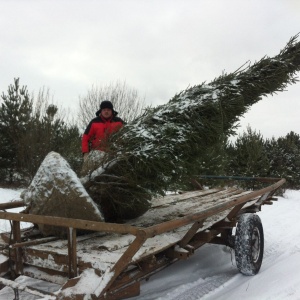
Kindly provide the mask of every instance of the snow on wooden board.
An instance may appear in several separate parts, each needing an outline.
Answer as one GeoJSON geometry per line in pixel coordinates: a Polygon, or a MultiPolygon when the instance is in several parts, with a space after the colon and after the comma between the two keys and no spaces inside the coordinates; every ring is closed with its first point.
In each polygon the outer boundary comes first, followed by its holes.
{"type": "Polygon", "coordinates": [[[215,188],[213,189],[199,190],[195,191],[182,193],[177,194],[173,194],[167,195],[169,196],[155,198],[151,200],[151,206],[152,208],[162,206],[166,206],[172,203],[174,203],[178,201],[182,201],[193,197],[199,196],[203,196],[215,193],[223,189],[219,188],[215,188]]]}
{"type": "Polygon", "coordinates": [[[128,223],[134,226],[147,227],[186,216],[190,215],[212,208],[217,205],[224,203],[250,193],[250,192],[235,188],[231,188],[227,189],[223,188],[224,189],[213,189],[212,193],[207,193],[207,191],[189,192],[179,195],[171,196],[167,196],[156,201],[156,206],[149,210],[143,215],[140,217],[130,221],[128,223]],[[161,205],[157,204],[161,201],[161,205]]]}

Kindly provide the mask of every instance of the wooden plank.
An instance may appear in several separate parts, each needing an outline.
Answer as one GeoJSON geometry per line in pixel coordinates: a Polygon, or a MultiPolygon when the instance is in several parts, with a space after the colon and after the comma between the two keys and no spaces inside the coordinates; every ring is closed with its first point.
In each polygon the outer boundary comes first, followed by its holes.
{"type": "MultiPolygon", "coordinates": [[[[58,271],[65,273],[68,273],[68,257],[67,252],[66,250],[64,254],[57,253],[55,250],[41,251],[34,249],[34,245],[32,250],[31,247],[24,249],[24,260],[27,265],[31,265],[36,267],[40,267],[46,269],[58,271]]],[[[49,244],[49,249],[51,249],[51,247],[49,244]]]]}
{"type": "Polygon", "coordinates": [[[76,229],[73,229],[72,232],[72,265],[73,277],[76,277],[78,273],[77,272],[77,250],[76,233],[76,229]]]}
{"type": "Polygon", "coordinates": [[[177,202],[169,206],[162,206],[151,209],[144,214],[140,217],[133,220],[127,222],[133,226],[142,227],[144,228],[152,226],[164,223],[164,222],[174,220],[203,211],[206,209],[215,207],[223,203],[233,201],[238,198],[242,196],[246,195],[250,193],[249,191],[245,191],[234,189],[229,189],[227,190],[223,190],[213,194],[202,197],[200,199],[196,197],[192,198],[188,198],[183,201],[177,202]]]}
{"type": "Polygon", "coordinates": [[[128,233],[136,235],[138,231],[138,228],[133,227],[127,224],[120,224],[100,222],[91,221],[78,219],[74,219],[58,217],[38,215],[15,213],[4,212],[0,211],[0,219],[16,221],[21,222],[19,221],[26,222],[30,222],[38,224],[43,224],[56,226],[61,227],[69,227],[86,230],[96,231],[111,232],[128,233]]]}
{"type": "Polygon", "coordinates": [[[11,249],[22,247],[26,247],[34,245],[38,245],[43,243],[47,243],[53,241],[55,241],[59,239],[58,237],[46,237],[48,238],[43,238],[34,240],[30,240],[25,242],[15,243],[11,245],[10,246],[11,249]]]}
{"type": "Polygon", "coordinates": [[[24,207],[25,205],[24,201],[10,201],[12,202],[0,203],[0,210],[3,210],[15,208],[24,207]]]}
{"type": "Polygon", "coordinates": [[[164,222],[160,224],[149,227],[144,229],[149,237],[166,232],[193,222],[193,221],[200,220],[204,219],[215,214],[220,213],[225,210],[239,205],[243,205],[250,200],[260,195],[263,195],[270,192],[275,190],[282,185],[285,181],[285,179],[282,179],[272,185],[257,191],[253,191],[242,196],[235,198],[230,199],[230,201],[225,201],[222,203],[215,204],[215,205],[198,212],[193,213],[193,214],[182,217],[182,218],[164,222]]]}
{"type": "Polygon", "coordinates": [[[208,195],[210,195],[225,189],[226,188],[214,188],[216,189],[200,190],[194,191],[182,193],[183,194],[177,194],[167,195],[163,197],[155,198],[151,200],[151,207],[153,208],[161,206],[165,206],[176,202],[183,201],[190,198],[197,197],[202,197],[208,195]]]}
{"type": "Polygon", "coordinates": [[[69,278],[72,278],[77,276],[77,253],[76,246],[77,248],[76,237],[76,229],[72,228],[68,228],[68,263],[69,267],[68,268],[69,278]]]}
{"type": "Polygon", "coordinates": [[[35,279],[42,280],[60,285],[61,286],[67,282],[68,280],[68,274],[60,271],[56,271],[51,269],[39,267],[30,266],[26,266],[26,263],[24,266],[24,275],[35,279]]]}
{"type": "MultiPolygon", "coordinates": [[[[23,273],[23,264],[22,249],[20,248],[16,248],[14,252],[15,252],[16,261],[15,262],[15,270],[18,275],[23,273]]],[[[21,237],[20,222],[16,221],[13,221],[12,223],[13,239],[14,243],[18,243],[21,242],[21,237]]]]}

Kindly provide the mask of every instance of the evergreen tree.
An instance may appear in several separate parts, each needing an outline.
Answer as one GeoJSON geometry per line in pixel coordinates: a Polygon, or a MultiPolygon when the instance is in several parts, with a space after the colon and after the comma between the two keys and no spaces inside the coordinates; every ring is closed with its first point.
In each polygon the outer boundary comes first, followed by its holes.
{"type": "Polygon", "coordinates": [[[292,131],[285,136],[286,137],[281,137],[276,140],[274,138],[266,141],[266,146],[269,157],[270,165],[270,171],[269,176],[274,177],[281,177],[286,178],[287,182],[285,186],[288,188],[296,189],[300,188],[300,135],[292,131]]]}
{"type": "Polygon", "coordinates": [[[61,130],[61,138],[60,142],[61,146],[61,152],[62,156],[66,159],[74,171],[79,175],[82,167],[82,163],[81,142],[81,135],[79,131],[79,129],[77,125],[70,125],[66,126],[66,124],[61,130]]]}
{"type": "MultiPolygon", "coordinates": [[[[229,174],[234,176],[253,177],[266,177],[269,173],[269,164],[267,152],[265,148],[265,142],[261,134],[253,131],[249,125],[247,128],[247,132],[245,132],[236,139],[235,143],[228,147],[228,152],[231,158],[229,165],[229,174]]],[[[252,182],[250,185],[254,187],[252,182]]]]}
{"type": "Polygon", "coordinates": [[[24,177],[28,178],[28,181],[31,181],[44,158],[49,152],[54,151],[61,153],[69,162],[73,168],[79,172],[79,165],[82,159],[80,149],[80,135],[78,127],[69,125],[61,118],[57,115],[58,111],[58,107],[52,104],[51,104],[46,107],[45,112],[41,111],[37,114],[33,115],[25,133],[22,138],[22,145],[19,149],[18,154],[22,162],[22,173],[24,177]]]}
{"type": "Polygon", "coordinates": [[[32,99],[30,98],[26,85],[20,88],[19,83],[19,78],[14,79],[14,84],[9,86],[7,94],[2,93],[1,97],[2,101],[0,109],[0,136],[2,145],[0,151],[0,165],[4,174],[9,176],[9,181],[12,182],[15,174],[20,171],[20,162],[18,159],[17,153],[20,146],[20,142],[22,137],[25,133],[30,120],[32,108],[32,99]]]}
{"type": "Polygon", "coordinates": [[[60,153],[70,160],[72,167],[79,172],[79,165],[81,161],[80,142],[80,136],[78,126],[66,123],[63,116],[59,114],[59,110],[56,105],[48,103],[50,93],[42,91],[39,92],[37,99],[30,97],[26,86],[19,87],[19,79],[14,79],[14,85],[9,86],[7,96],[3,92],[0,110],[0,137],[1,141],[0,156],[0,169],[1,181],[8,180],[12,182],[18,174],[18,181],[26,182],[30,182],[46,155],[51,151],[56,151],[60,153]]]}
{"type": "MultiPolygon", "coordinates": [[[[221,136],[219,141],[211,147],[208,147],[203,153],[201,157],[202,158],[197,160],[199,161],[195,161],[195,165],[198,170],[194,171],[195,177],[193,177],[197,180],[198,175],[214,175],[219,176],[227,174],[228,164],[229,157],[227,151],[228,144],[228,140],[226,136],[221,136]]],[[[214,180],[201,178],[201,184],[211,186],[219,185],[222,184],[220,180],[212,181],[214,180]]],[[[192,187],[187,186],[187,189],[191,189],[192,187]]]]}

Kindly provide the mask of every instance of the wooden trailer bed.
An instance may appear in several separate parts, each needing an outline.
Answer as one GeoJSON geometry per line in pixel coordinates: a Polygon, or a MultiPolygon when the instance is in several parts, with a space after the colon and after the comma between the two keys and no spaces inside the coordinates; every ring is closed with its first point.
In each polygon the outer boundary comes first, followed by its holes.
{"type": "MultiPolygon", "coordinates": [[[[227,245],[232,247],[231,232],[236,225],[237,219],[240,214],[246,212],[258,212],[263,204],[272,204],[274,192],[284,183],[285,179],[261,179],[274,184],[257,191],[247,191],[237,188],[217,188],[188,192],[180,194],[167,196],[153,200],[151,209],[142,216],[123,224],[105,223],[44,216],[29,215],[18,213],[0,212],[0,218],[9,220],[13,222],[12,237],[8,234],[2,234],[0,245],[2,252],[7,258],[0,265],[0,269],[4,275],[11,272],[8,262],[13,262],[13,271],[18,275],[22,274],[32,277],[56,283],[63,287],[60,291],[51,295],[52,299],[82,299],[87,295],[92,299],[121,299],[139,294],[140,281],[148,277],[169,265],[181,259],[185,259],[192,255],[196,249],[206,243],[218,243],[227,245]],[[41,238],[37,229],[33,228],[21,231],[19,222],[27,222],[56,225],[68,228],[68,239],[59,239],[55,237],[41,238]],[[76,229],[82,229],[93,230],[88,234],[76,236],[76,229]]],[[[14,281],[3,279],[2,284],[13,286],[14,281]]]]}

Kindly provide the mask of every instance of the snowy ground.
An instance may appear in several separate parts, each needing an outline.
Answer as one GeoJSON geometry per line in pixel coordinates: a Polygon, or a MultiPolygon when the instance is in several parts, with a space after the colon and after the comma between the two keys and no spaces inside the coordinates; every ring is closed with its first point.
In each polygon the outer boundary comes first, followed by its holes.
{"type": "MultiPolygon", "coordinates": [[[[259,215],[261,217],[264,228],[265,240],[265,250],[263,263],[260,272],[255,276],[244,276],[239,273],[235,265],[234,254],[227,248],[223,246],[207,245],[201,248],[188,260],[179,262],[155,275],[148,281],[142,283],[140,296],[132,299],[147,300],[195,300],[199,299],[208,300],[226,299],[237,300],[253,299],[268,300],[300,299],[300,224],[299,220],[300,212],[300,191],[287,191],[283,198],[279,196],[279,201],[272,206],[265,205],[259,215]]],[[[0,202],[4,202],[19,199],[20,190],[16,191],[5,189],[0,189],[0,202]]],[[[10,288],[4,288],[0,293],[0,300],[14,300],[14,294],[10,288]]],[[[0,225],[0,230],[5,231],[10,229],[9,224],[2,221],[0,225]]],[[[31,296],[20,293],[20,299],[25,300],[39,299],[31,296]]]]}

